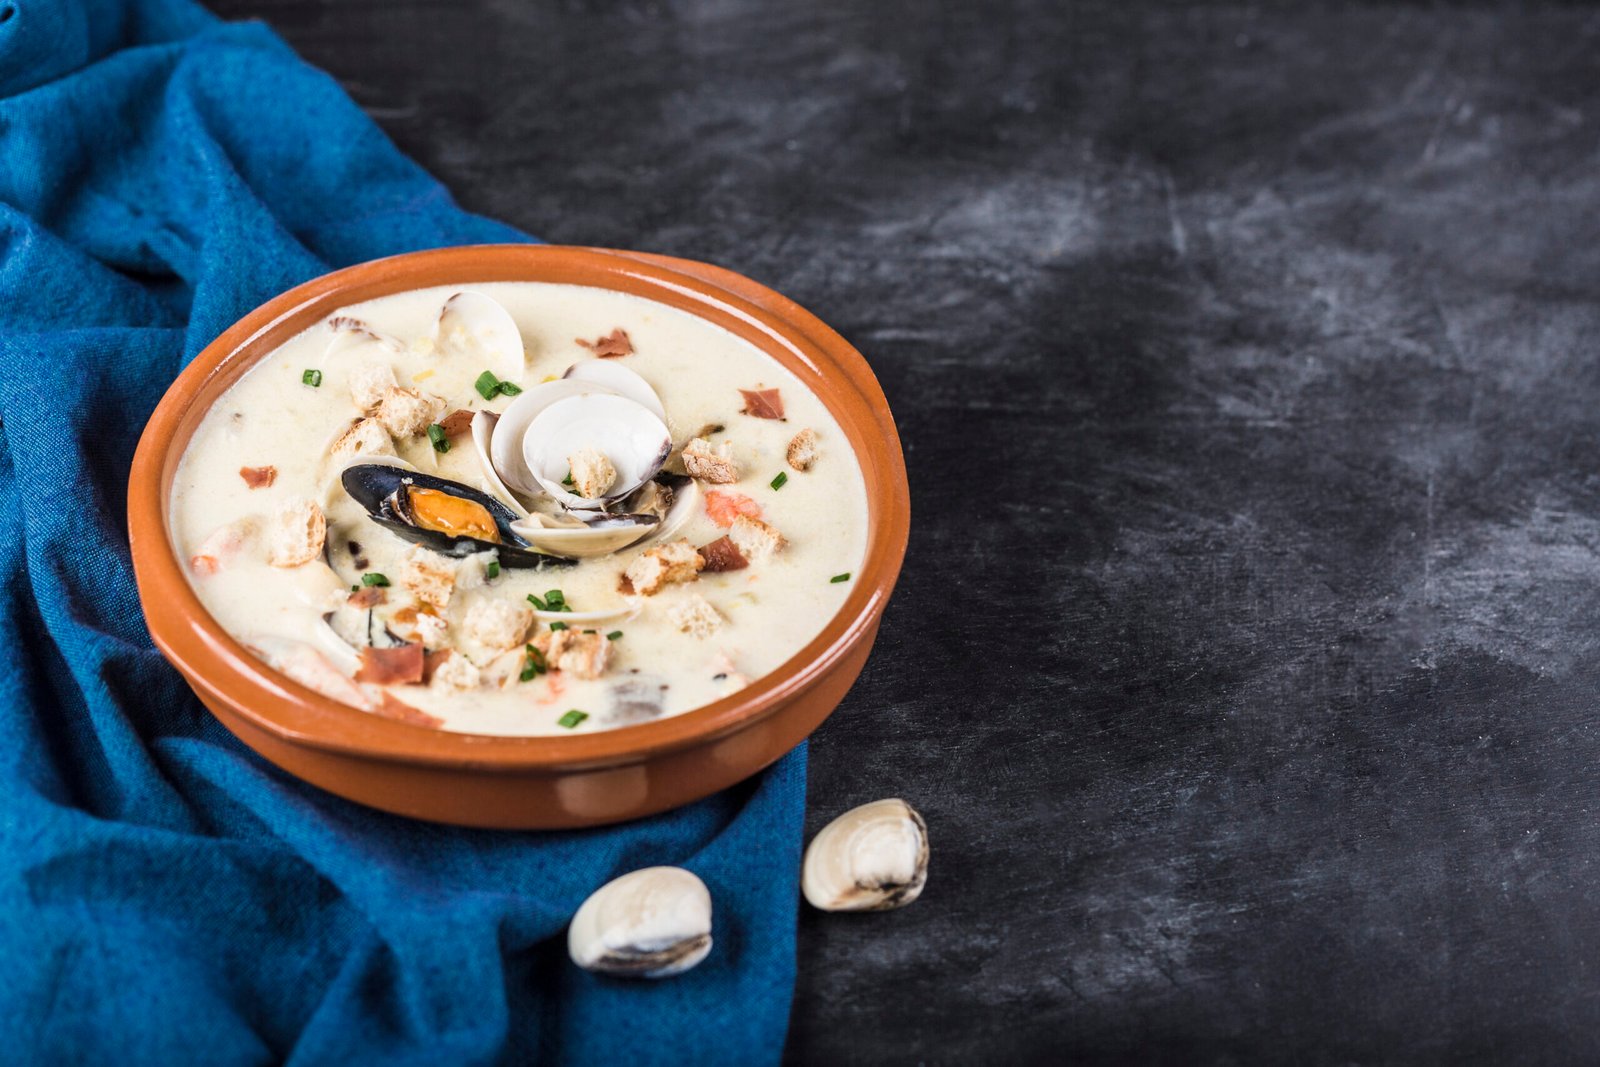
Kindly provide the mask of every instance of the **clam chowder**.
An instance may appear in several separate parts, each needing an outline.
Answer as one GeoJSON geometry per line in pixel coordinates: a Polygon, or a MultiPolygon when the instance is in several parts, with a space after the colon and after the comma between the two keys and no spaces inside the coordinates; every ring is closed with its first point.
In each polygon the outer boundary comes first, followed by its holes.
{"type": "Polygon", "coordinates": [[[171,535],[199,598],[220,625],[256,655],[294,680],[366,712],[448,730],[500,735],[564,734],[648,722],[731,695],[802,650],[842,606],[864,554],[868,516],[863,478],[846,438],[821,401],[760,349],[699,317],[643,298],[597,288],[518,281],[411,291],[348,307],[283,344],[232,385],[204,416],[177,469],[170,509],[171,535]]]}

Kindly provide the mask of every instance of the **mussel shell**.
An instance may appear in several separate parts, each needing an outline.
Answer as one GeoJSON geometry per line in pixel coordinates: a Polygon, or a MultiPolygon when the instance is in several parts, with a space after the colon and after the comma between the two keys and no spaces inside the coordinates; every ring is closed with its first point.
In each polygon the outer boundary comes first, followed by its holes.
{"type": "Polygon", "coordinates": [[[519,517],[494,497],[457,482],[385,464],[358,464],[343,470],[341,481],[347,493],[363,507],[374,522],[407,541],[418,544],[445,555],[460,557],[487,550],[495,551],[502,566],[517,568],[565,567],[575,565],[576,559],[553,555],[535,550],[511,528],[519,517]],[[479,504],[486,509],[499,529],[502,542],[497,544],[466,536],[452,536],[417,526],[407,520],[401,500],[401,490],[408,486],[432,489],[479,504]]]}

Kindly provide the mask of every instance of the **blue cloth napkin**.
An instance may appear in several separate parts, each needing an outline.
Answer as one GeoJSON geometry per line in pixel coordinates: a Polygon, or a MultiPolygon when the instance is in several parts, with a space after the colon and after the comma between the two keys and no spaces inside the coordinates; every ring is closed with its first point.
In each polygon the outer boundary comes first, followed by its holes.
{"type": "Polygon", "coordinates": [[[295,781],[253,755],[216,724],[152,648],[135,598],[124,520],[126,475],[141,427],[171,378],[215,335],[262,300],[331,268],[410,249],[527,237],[456,208],[444,190],[402,156],[337,87],[259,24],[226,25],[183,0],[0,0],[0,671],[0,1056],[10,1063],[232,1064],[662,1063],[774,1062],[780,1055],[791,997],[804,756],[799,750],[758,780],[683,810],[622,827],[584,833],[490,833],[433,826],[365,810],[295,781]],[[587,975],[566,960],[564,926],[584,896],[609,878],[640,866],[683,864],[706,880],[715,901],[715,947],[707,962],[681,978],[642,984],[587,975]]]}

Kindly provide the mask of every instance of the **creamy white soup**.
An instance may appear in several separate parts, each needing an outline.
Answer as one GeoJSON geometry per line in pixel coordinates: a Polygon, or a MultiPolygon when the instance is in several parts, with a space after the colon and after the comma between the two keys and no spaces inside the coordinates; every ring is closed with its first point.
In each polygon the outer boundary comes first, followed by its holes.
{"type": "Polygon", "coordinates": [[[847,440],[823,404],[774,359],[724,329],[666,305],[604,289],[540,283],[490,283],[410,291],[351,306],[283,344],[224,393],[203,419],[179,465],[171,503],[172,536],[200,600],[223,627],[260,658],[301,683],[364,711],[441,729],[499,735],[565,734],[634,724],[678,714],[731,694],[782,664],[813,639],[843,604],[865,552],[867,509],[863,478],[847,440]]]}

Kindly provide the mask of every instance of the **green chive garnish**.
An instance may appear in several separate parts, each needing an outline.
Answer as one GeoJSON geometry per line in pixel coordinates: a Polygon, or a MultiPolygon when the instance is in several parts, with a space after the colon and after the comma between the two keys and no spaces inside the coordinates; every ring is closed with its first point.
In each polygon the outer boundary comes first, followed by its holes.
{"type": "Polygon", "coordinates": [[[575,486],[575,481],[572,473],[569,467],[569,471],[566,477],[562,480],[562,484],[569,487],[575,486]]]}
{"type": "Polygon", "coordinates": [[[611,632],[606,635],[607,639],[613,641],[620,639],[623,635],[623,631],[617,630],[611,632]]]}
{"type": "Polygon", "coordinates": [[[318,369],[305,369],[302,375],[302,383],[311,387],[320,387],[323,377],[322,372],[318,369]]]}
{"type": "Polygon", "coordinates": [[[521,387],[510,381],[500,381],[497,387],[497,391],[503,395],[514,396],[518,395],[523,391],[521,387]]]}
{"type": "Polygon", "coordinates": [[[490,561],[486,566],[485,570],[486,578],[490,580],[496,579],[499,576],[501,567],[498,561],[490,561]]]}
{"type": "Polygon", "coordinates": [[[529,681],[548,670],[548,664],[542,653],[532,645],[527,645],[524,666],[519,676],[519,680],[524,682],[529,681]]]}
{"type": "Polygon", "coordinates": [[[384,574],[377,572],[369,572],[362,575],[362,585],[370,587],[386,587],[390,585],[390,581],[384,574]]]}
{"type": "Polygon", "coordinates": [[[774,477],[770,483],[771,489],[776,490],[781,489],[788,479],[787,472],[780,472],[774,477]]]}
{"type": "Polygon", "coordinates": [[[442,425],[434,424],[427,427],[427,435],[435,451],[442,454],[448,452],[451,447],[447,432],[442,425]]]}
{"type": "Polygon", "coordinates": [[[552,632],[559,631],[563,631],[568,629],[568,625],[564,622],[557,621],[550,624],[550,628],[552,632]]]}
{"type": "Polygon", "coordinates": [[[475,389],[486,401],[494,399],[500,389],[501,383],[491,371],[485,370],[476,380],[474,384],[475,389]]]}
{"type": "Polygon", "coordinates": [[[587,712],[576,709],[571,709],[561,716],[557,724],[568,729],[572,729],[584,721],[589,717],[587,712]]]}
{"type": "Polygon", "coordinates": [[[526,599],[531,603],[539,610],[550,610],[547,606],[546,602],[536,595],[529,593],[526,599]]]}
{"type": "Polygon", "coordinates": [[[849,580],[851,576],[849,572],[846,572],[841,574],[833,576],[830,580],[830,582],[835,584],[845,582],[849,580]]]}

